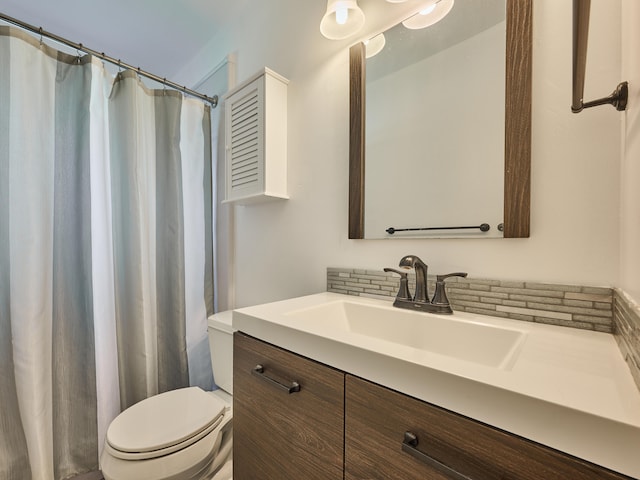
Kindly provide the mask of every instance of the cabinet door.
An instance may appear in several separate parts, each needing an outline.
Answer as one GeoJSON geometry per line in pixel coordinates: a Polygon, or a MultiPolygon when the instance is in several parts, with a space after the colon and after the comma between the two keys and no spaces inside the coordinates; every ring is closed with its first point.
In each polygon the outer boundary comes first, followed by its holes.
{"type": "Polygon", "coordinates": [[[421,401],[357,378],[347,375],[345,385],[346,392],[345,409],[346,424],[345,447],[345,479],[424,480],[608,480],[627,478],[600,467],[421,401]]]}
{"type": "Polygon", "coordinates": [[[343,479],[344,419],[344,373],[239,333],[235,333],[234,341],[234,480],[285,480],[289,479],[320,480],[343,479]],[[289,389],[296,390],[296,382],[300,390],[289,393],[289,389]]]}
{"type": "Polygon", "coordinates": [[[226,183],[225,200],[234,200],[264,192],[265,185],[264,170],[265,160],[264,137],[264,124],[265,98],[264,78],[260,77],[229,96],[225,102],[226,168],[226,183]]]}

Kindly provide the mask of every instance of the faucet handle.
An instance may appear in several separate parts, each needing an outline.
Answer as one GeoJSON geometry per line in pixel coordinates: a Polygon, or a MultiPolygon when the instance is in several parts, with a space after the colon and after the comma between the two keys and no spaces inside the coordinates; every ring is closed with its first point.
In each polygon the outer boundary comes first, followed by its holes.
{"type": "Polygon", "coordinates": [[[435,305],[439,305],[448,306],[449,302],[446,292],[445,281],[443,281],[447,278],[455,276],[462,277],[467,277],[467,273],[463,272],[456,272],[443,275],[436,275],[436,281],[435,292],[433,297],[431,303],[435,305]]]}
{"type": "Polygon", "coordinates": [[[386,272],[391,272],[396,273],[400,275],[400,286],[397,294],[395,299],[407,300],[411,301],[412,298],[409,292],[408,283],[408,272],[398,270],[391,268],[384,268],[383,270],[386,272]]]}

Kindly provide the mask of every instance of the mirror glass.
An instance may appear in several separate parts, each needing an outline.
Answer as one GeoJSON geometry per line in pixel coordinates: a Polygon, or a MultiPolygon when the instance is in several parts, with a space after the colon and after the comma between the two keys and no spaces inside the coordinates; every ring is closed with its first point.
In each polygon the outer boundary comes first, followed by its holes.
{"type": "MultiPolygon", "coordinates": [[[[385,42],[381,52],[362,60],[361,92],[357,85],[357,46],[352,47],[351,68],[350,238],[478,237],[485,238],[502,237],[510,206],[527,206],[519,214],[526,227],[515,233],[504,233],[508,237],[528,236],[528,197],[530,142],[530,69],[527,64],[530,47],[530,2],[514,0],[456,0],[445,18],[425,29],[408,29],[402,22],[383,33],[385,42]],[[504,100],[513,96],[521,103],[507,107],[504,100]],[[524,189],[514,194],[511,184],[521,182],[524,189]],[[512,170],[517,172],[518,182],[508,181],[512,170]],[[517,112],[517,121],[509,123],[510,113],[517,112]],[[362,109],[357,109],[359,94],[362,100],[362,109]],[[514,163],[526,166],[514,170],[514,163]],[[361,156],[361,169],[355,164],[361,156]]],[[[360,52],[372,54],[373,40],[360,52]]]]}
{"type": "Polygon", "coordinates": [[[457,0],[448,15],[436,24],[420,29],[408,29],[401,23],[385,32],[385,45],[380,52],[366,60],[366,104],[365,137],[366,165],[365,188],[365,238],[421,236],[438,237],[449,236],[502,237],[499,227],[503,219],[505,56],[505,0],[457,0]],[[447,229],[453,227],[472,227],[488,224],[490,229],[484,233],[479,228],[447,229]],[[402,231],[401,229],[439,227],[444,229],[402,231]],[[389,227],[401,230],[388,234],[389,227]]]}

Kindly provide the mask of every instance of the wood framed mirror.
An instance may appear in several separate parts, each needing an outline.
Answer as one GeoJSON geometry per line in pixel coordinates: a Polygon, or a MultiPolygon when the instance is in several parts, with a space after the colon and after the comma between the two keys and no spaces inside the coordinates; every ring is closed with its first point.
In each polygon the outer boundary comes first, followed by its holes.
{"type": "MultiPolygon", "coordinates": [[[[504,119],[504,185],[502,238],[523,238],[530,236],[530,176],[531,154],[531,94],[532,56],[532,0],[505,0],[506,33],[505,50],[504,119]]],[[[350,137],[349,160],[349,239],[365,239],[365,160],[366,76],[365,45],[361,42],[350,48],[350,137]]]]}

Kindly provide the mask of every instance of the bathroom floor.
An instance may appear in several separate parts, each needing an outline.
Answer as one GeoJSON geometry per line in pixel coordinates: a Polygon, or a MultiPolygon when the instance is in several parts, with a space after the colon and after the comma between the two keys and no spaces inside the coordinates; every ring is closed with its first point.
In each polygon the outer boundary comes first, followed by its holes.
{"type": "Polygon", "coordinates": [[[97,471],[95,472],[91,472],[79,475],[71,478],[70,480],[104,480],[104,478],[101,472],[97,471]]]}

